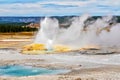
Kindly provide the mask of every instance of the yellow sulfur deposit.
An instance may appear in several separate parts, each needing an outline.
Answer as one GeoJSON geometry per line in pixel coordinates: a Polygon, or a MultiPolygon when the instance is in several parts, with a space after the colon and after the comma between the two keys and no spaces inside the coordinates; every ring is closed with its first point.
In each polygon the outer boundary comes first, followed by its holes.
{"type": "Polygon", "coordinates": [[[40,50],[46,50],[45,45],[43,44],[29,44],[31,45],[27,45],[23,47],[23,51],[27,51],[40,50]]]}
{"type": "Polygon", "coordinates": [[[95,49],[99,49],[99,46],[95,45],[88,45],[81,47],[83,48],[78,49],[74,49],[68,46],[64,45],[53,45],[53,50],[47,50],[45,44],[29,44],[31,45],[27,45],[23,47],[22,52],[24,54],[41,54],[54,53],[66,52],[80,50],[84,50],[95,49]]]}
{"type": "Polygon", "coordinates": [[[44,44],[29,44],[31,45],[27,45],[23,47],[22,52],[24,54],[41,54],[48,53],[61,52],[66,52],[71,51],[71,48],[67,47],[69,46],[59,45],[55,45],[53,46],[53,50],[51,51],[47,50],[44,44]]]}
{"type": "Polygon", "coordinates": [[[71,51],[71,48],[67,46],[61,45],[57,45],[55,46],[54,47],[54,51],[57,52],[66,52],[71,51]]]}

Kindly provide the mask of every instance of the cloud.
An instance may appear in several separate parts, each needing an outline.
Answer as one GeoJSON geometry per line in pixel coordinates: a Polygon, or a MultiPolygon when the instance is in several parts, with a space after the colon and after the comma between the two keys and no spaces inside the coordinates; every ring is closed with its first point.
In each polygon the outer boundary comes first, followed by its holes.
{"type": "Polygon", "coordinates": [[[82,0],[16,0],[18,1],[14,0],[0,0],[0,16],[49,16],[56,15],[54,16],[59,15],[80,15],[84,13],[90,13],[92,15],[108,15],[106,14],[120,15],[120,0],[115,0],[117,1],[111,0],[82,0]]]}
{"type": "Polygon", "coordinates": [[[71,5],[65,5],[53,4],[43,4],[42,7],[49,8],[68,8],[77,7],[79,6],[71,5]]]}
{"type": "MultiPolygon", "coordinates": [[[[38,0],[0,0],[0,3],[4,4],[8,3],[6,4],[17,3],[29,3],[38,2],[38,0]]],[[[42,0],[40,0],[40,1],[41,1],[42,0]]]]}

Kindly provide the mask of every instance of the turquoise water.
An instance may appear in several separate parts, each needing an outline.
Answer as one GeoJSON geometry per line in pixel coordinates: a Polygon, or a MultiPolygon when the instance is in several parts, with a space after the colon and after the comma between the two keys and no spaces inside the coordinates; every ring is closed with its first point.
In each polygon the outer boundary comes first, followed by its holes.
{"type": "Polygon", "coordinates": [[[43,68],[39,68],[27,66],[15,65],[7,65],[5,66],[0,66],[0,75],[5,76],[14,76],[18,77],[23,76],[27,76],[40,75],[46,75],[55,74],[64,73],[68,71],[69,70],[59,70],[61,69],[57,70],[43,68]]]}

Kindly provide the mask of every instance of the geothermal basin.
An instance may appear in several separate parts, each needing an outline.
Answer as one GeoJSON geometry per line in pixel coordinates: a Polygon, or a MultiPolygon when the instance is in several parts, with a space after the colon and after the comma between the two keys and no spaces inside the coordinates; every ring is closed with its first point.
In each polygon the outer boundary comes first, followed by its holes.
{"type": "MultiPolygon", "coordinates": [[[[93,50],[93,52],[87,51],[87,50],[84,52],[75,51],[77,52],[70,52],[64,53],[64,52],[57,54],[47,54],[31,55],[21,54],[20,55],[19,50],[2,50],[1,48],[0,53],[0,66],[2,66],[1,74],[3,74],[4,73],[4,75],[1,75],[0,78],[2,80],[6,79],[7,80],[24,80],[30,80],[30,79],[34,80],[38,79],[53,80],[59,80],[59,78],[64,77],[61,79],[66,80],[66,75],[68,79],[69,80],[74,80],[77,78],[81,78],[84,80],[84,78],[87,79],[91,79],[91,77],[98,80],[102,78],[102,80],[104,80],[109,79],[107,80],[114,79],[119,80],[120,78],[119,74],[120,72],[120,54],[119,54],[120,52],[112,53],[113,54],[108,54],[108,51],[101,51],[106,53],[104,54],[106,55],[100,54],[96,54],[98,55],[90,54],[93,53],[98,53],[93,50]],[[40,74],[39,75],[39,70],[44,69],[43,72],[44,70],[45,75],[40,74]],[[9,68],[6,70],[5,68],[7,64],[9,68]],[[9,72],[9,76],[7,72],[7,75],[7,77],[5,72],[4,71],[6,72],[8,71],[9,72]],[[36,72],[36,67],[38,72],[38,73],[34,72],[34,69],[36,72]],[[58,70],[62,70],[62,73],[57,73],[60,71],[58,70]],[[49,70],[52,70],[54,72],[51,72],[50,73],[49,70]],[[15,66],[18,65],[23,65],[22,67],[20,66],[15,66]],[[25,75],[24,76],[24,71],[27,71],[25,73],[25,75]],[[86,51],[89,52],[89,53],[86,54],[86,52],[86,51]],[[15,73],[14,75],[14,71],[15,69],[15,73]],[[11,73],[13,74],[10,75],[10,72],[11,73]],[[23,69],[25,70],[23,71],[22,71],[23,69]],[[47,71],[46,71],[47,68],[48,71],[47,71]],[[47,73],[46,75],[46,72],[49,72],[47,73]],[[52,75],[51,75],[52,73],[54,74],[52,75]],[[8,56],[10,57],[5,57],[8,56]],[[14,69],[9,69],[12,68],[14,69]],[[19,71],[20,69],[20,73],[19,71]],[[27,72],[28,70],[28,74],[27,72]],[[57,72],[55,71],[59,71],[57,72]],[[16,73],[17,71],[17,75],[16,73]],[[27,70],[26,69],[27,67],[27,70]],[[18,76],[20,77],[17,77],[18,76]]],[[[98,52],[100,51],[102,50],[98,50],[98,52]]],[[[109,48],[108,50],[110,50],[109,48]]],[[[116,48],[115,49],[116,51],[116,48]]]]}
{"type": "MultiPolygon", "coordinates": [[[[120,80],[120,43],[120,35],[119,37],[120,31],[120,24],[115,22],[112,16],[104,17],[102,17],[96,20],[90,21],[87,20],[91,17],[87,15],[83,15],[83,16],[73,18],[68,28],[60,28],[59,25],[59,21],[55,19],[51,18],[45,18],[45,19],[41,21],[41,27],[36,35],[36,36],[32,43],[25,45],[22,49],[12,50],[14,51],[6,50],[1,50],[0,53],[0,64],[1,66],[6,65],[22,65],[36,67],[41,68],[54,69],[58,70],[59,69],[66,70],[71,70],[71,72],[59,74],[60,75],[54,75],[54,78],[48,75],[48,79],[44,79],[47,80],[80,80],[75,78],[83,78],[83,80],[86,80],[86,78],[92,80],[120,80]],[[34,55],[27,55],[29,54],[36,54],[34,55]],[[45,53],[52,53],[48,54],[43,54],[45,53]],[[62,77],[62,79],[58,79],[62,77]],[[57,54],[52,54],[53,53],[55,53],[57,54]],[[40,55],[35,55],[38,54],[40,55]],[[5,57],[8,56],[10,57],[5,57]]],[[[42,80],[47,77],[38,75],[36,76],[19,78],[21,80],[27,80],[31,79],[35,80],[40,79],[42,80]]],[[[18,78],[14,78],[16,79],[14,80],[18,80],[18,78]]],[[[8,80],[10,80],[9,77],[8,80]]],[[[3,79],[4,80],[4,76],[3,79]]]]}

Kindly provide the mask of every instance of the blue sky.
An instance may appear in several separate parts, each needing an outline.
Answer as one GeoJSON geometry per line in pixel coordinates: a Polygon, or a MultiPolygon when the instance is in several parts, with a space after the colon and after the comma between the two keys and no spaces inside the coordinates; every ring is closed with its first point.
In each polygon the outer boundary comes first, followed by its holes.
{"type": "Polygon", "coordinates": [[[86,13],[92,15],[120,15],[120,0],[0,0],[0,16],[56,16],[73,15],[80,15],[86,13]]]}

